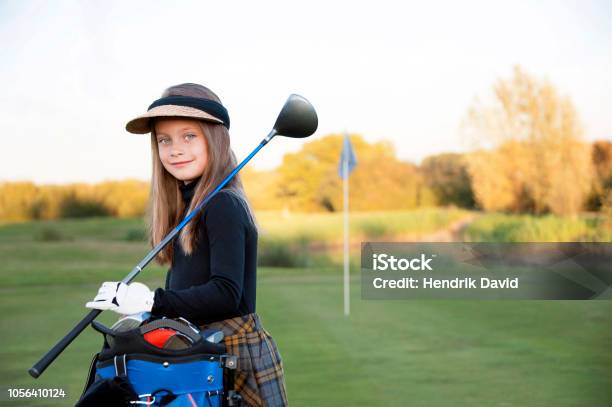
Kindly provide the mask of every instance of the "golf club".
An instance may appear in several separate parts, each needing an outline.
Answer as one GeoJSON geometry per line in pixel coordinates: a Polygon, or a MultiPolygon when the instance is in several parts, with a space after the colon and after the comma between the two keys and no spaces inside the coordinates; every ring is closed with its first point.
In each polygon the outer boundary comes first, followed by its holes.
{"type": "MultiPolygon", "coordinates": [[[[180,231],[208,202],[228,182],[232,179],[253,156],[274,137],[278,135],[293,138],[304,138],[313,134],[318,126],[318,118],[315,110],[308,100],[298,94],[291,94],[285,103],[277,118],[273,128],[269,133],[251,153],[191,212],[158,244],[144,257],[121,282],[129,284],[146,266],[180,231]]],[[[57,357],[102,311],[95,309],[87,314],[73,329],[52,348],[35,364],[27,372],[34,378],[38,378],[44,371],[57,357]]]]}

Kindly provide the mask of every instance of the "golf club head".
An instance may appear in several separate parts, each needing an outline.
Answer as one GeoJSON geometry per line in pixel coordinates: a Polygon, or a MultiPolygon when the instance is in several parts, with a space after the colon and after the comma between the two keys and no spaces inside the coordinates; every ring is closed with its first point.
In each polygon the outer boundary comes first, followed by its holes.
{"type": "Polygon", "coordinates": [[[285,103],[275,123],[274,127],[275,133],[286,137],[299,138],[303,138],[312,135],[316,130],[318,126],[318,118],[315,110],[308,100],[301,96],[296,94],[291,94],[285,103]]]}
{"type": "Polygon", "coordinates": [[[111,329],[116,332],[124,332],[138,327],[147,319],[152,315],[148,312],[141,312],[135,314],[122,316],[120,319],[111,326],[111,329]]]}

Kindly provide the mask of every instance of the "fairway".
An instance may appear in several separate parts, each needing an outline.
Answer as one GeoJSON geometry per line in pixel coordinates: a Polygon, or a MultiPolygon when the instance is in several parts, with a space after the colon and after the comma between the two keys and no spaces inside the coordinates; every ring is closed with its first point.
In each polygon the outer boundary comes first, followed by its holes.
{"type": "MultiPolygon", "coordinates": [[[[284,361],[289,401],[293,406],[476,406],[610,406],[612,398],[612,333],[612,303],[607,301],[361,301],[359,270],[352,270],[351,315],[347,318],[342,313],[342,269],[288,269],[258,268],[257,312],[277,343],[284,361]]],[[[2,387],[61,387],[68,393],[68,401],[34,400],[13,403],[20,406],[73,405],[81,393],[91,356],[101,347],[101,337],[90,328],[80,335],[36,381],[27,374],[28,369],[88,311],[83,307],[105,279],[121,278],[147,252],[144,243],[118,242],[111,235],[94,240],[92,231],[82,230],[87,240],[70,242],[37,242],[27,238],[25,225],[21,228],[0,229],[1,327],[3,332],[0,374],[2,387]]],[[[153,287],[160,286],[165,275],[165,268],[152,266],[144,271],[139,280],[153,287]]],[[[111,324],[116,318],[114,313],[107,312],[98,317],[102,323],[111,324]]]]}

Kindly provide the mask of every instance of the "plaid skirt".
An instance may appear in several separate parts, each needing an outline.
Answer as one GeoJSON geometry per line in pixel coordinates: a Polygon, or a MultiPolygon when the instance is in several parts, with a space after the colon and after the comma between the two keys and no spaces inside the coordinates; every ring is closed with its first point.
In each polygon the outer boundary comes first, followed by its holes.
{"type": "MultiPolygon", "coordinates": [[[[251,313],[245,315],[211,323],[201,326],[202,329],[210,328],[222,330],[224,334],[224,341],[227,353],[236,355],[238,360],[236,370],[223,370],[226,375],[235,372],[234,389],[242,395],[243,403],[249,406],[260,407],[267,406],[287,406],[288,402],[284,378],[283,363],[275,342],[271,336],[265,329],[256,313],[251,313]]],[[[227,377],[223,380],[227,383],[227,377]]]]}

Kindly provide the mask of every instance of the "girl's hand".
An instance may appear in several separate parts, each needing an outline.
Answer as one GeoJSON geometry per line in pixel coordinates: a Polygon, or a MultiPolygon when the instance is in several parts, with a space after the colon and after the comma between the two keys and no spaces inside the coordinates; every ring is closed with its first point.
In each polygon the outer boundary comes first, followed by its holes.
{"type": "Polygon", "coordinates": [[[128,285],[122,282],[104,282],[101,286],[95,298],[84,306],[90,308],[104,310],[111,310],[124,315],[128,315],[143,312],[151,311],[154,301],[154,293],[145,284],[134,282],[128,285]]]}

